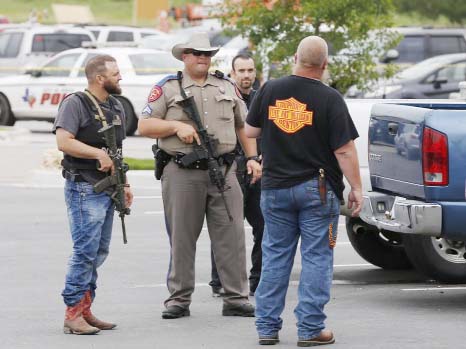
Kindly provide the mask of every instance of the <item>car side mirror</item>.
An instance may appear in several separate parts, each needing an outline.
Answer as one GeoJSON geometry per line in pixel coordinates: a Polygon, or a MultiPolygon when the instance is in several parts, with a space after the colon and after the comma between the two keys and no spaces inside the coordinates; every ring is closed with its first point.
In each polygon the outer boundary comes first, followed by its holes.
{"type": "Polygon", "coordinates": [[[399,58],[399,52],[395,49],[392,49],[388,50],[382,59],[383,64],[384,63],[388,63],[395,60],[399,58]]]}
{"type": "Polygon", "coordinates": [[[440,89],[442,84],[444,84],[448,82],[448,79],[444,78],[442,79],[437,79],[433,81],[433,87],[436,89],[440,89]]]}

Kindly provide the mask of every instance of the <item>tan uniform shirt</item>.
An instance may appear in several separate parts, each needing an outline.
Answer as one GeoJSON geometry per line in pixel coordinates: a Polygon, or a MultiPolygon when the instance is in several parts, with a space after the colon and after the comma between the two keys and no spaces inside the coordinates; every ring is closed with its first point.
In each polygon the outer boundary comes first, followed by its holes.
{"type": "MultiPolygon", "coordinates": [[[[193,96],[203,125],[211,135],[219,141],[217,151],[219,155],[233,151],[236,144],[236,128],[244,127],[244,121],[247,113],[245,104],[235,86],[229,79],[219,78],[212,74],[208,74],[206,81],[201,85],[193,81],[187,73],[183,72],[182,86],[187,96],[193,96]]],[[[155,117],[169,121],[176,120],[190,124],[197,130],[195,124],[177,103],[183,99],[180,93],[179,80],[172,79],[165,82],[162,86],[158,86],[157,98],[152,101],[150,97],[148,104],[143,110],[142,117],[147,118],[155,117]]],[[[175,134],[159,140],[159,147],[168,153],[172,155],[178,152],[186,154],[192,152],[192,145],[183,143],[175,134]]]]}

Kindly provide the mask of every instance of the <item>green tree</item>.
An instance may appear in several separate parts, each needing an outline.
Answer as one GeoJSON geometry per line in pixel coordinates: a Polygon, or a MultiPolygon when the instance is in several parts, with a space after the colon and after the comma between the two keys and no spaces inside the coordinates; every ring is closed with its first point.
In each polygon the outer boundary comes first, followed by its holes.
{"type": "Polygon", "coordinates": [[[343,55],[333,55],[329,65],[330,83],[343,93],[353,84],[362,89],[380,77],[388,77],[394,74],[393,66],[381,71],[375,58],[382,55],[388,48],[396,45],[398,37],[383,29],[392,25],[393,9],[392,0],[237,0],[225,0],[223,22],[250,39],[255,53],[259,55],[265,68],[269,65],[278,66],[279,74],[289,73],[294,54],[301,39],[309,35],[320,35],[330,44],[330,53],[347,52],[343,55]]]}
{"type": "Polygon", "coordinates": [[[399,12],[414,12],[431,19],[437,19],[441,16],[444,16],[453,23],[462,25],[466,23],[466,1],[450,0],[394,0],[394,3],[399,12]]]}

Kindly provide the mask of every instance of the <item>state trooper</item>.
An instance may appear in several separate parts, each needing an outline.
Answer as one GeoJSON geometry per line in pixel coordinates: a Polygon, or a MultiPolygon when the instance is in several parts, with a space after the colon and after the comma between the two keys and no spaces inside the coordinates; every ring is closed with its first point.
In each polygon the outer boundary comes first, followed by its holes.
{"type": "Polygon", "coordinates": [[[234,152],[237,136],[248,159],[247,168],[255,183],[261,176],[261,165],[256,161],[257,153],[255,141],[246,137],[244,131],[246,108],[240,93],[232,82],[220,72],[208,73],[212,58],[218,51],[219,47],[212,47],[206,33],[194,33],[186,43],[174,45],[172,55],[185,63],[183,72],[166,78],[155,85],[151,91],[137,128],[142,136],[158,139],[158,147],[164,158],[158,165],[165,165],[161,178],[166,224],[171,246],[167,284],[170,295],[164,302],[166,308],[162,313],[163,319],[172,319],[190,315],[190,305],[195,283],[195,259],[196,243],[201,231],[205,216],[221,283],[225,290],[222,315],[254,317],[254,307],[248,301],[248,284],[246,268],[245,237],[243,219],[243,203],[241,189],[235,175],[234,152]],[[199,134],[199,128],[179,103],[192,95],[203,126],[216,141],[215,158],[225,179],[227,190],[221,193],[210,177],[208,158],[199,158],[195,161],[186,161],[187,157],[192,158],[194,146],[202,143],[199,134]]]}

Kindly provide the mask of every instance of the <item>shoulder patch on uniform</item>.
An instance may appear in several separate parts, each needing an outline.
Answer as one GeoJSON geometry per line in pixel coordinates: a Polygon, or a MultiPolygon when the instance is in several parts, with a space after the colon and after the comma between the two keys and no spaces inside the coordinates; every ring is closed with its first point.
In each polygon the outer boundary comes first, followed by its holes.
{"type": "Polygon", "coordinates": [[[149,95],[148,100],[149,103],[153,102],[160,98],[161,95],[162,97],[163,92],[161,87],[156,85],[156,86],[153,87],[149,95]]]}
{"type": "Polygon", "coordinates": [[[148,100],[149,103],[153,102],[160,98],[161,95],[162,97],[163,92],[161,87],[163,87],[168,81],[173,80],[178,80],[177,75],[168,75],[158,82],[156,84],[152,89],[149,95],[148,100]]]}

